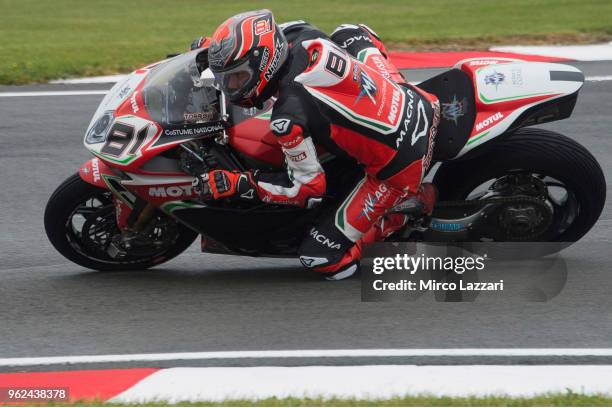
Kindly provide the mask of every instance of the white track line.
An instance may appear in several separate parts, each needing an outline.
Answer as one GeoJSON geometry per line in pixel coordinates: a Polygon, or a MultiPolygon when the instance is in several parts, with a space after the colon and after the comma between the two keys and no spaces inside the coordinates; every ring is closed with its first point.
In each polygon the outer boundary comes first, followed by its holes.
{"type": "Polygon", "coordinates": [[[234,359],[279,358],[330,358],[353,357],[520,357],[543,357],[547,356],[568,357],[588,356],[597,357],[612,357],[612,348],[596,348],[592,349],[582,348],[557,349],[553,348],[486,348],[482,349],[474,348],[460,348],[458,349],[349,349],[327,350],[278,350],[244,351],[192,352],[180,353],[96,355],[43,357],[7,358],[0,358],[0,366],[23,366],[92,363],[145,362],[160,361],[193,360],[234,359]]]}
{"type": "Polygon", "coordinates": [[[579,45],[561,45],[553,46],[549,45],[533,46],[503,46],[490,48],[492,51],[511,52],[521,54],[536,55],[552,57],[566,58],[571,60],[584,61],[601,61],[612,60],[612,41],[611,43],[579,45]]]}
{"type": "Polygon", "coordinates": [[[25,92],[0,92],[0,97],[20,97],[43,96],[72,96],[95,95],[104,95],[108,93],[108,90],[86,90],[78,91],[47,91],[25,92]]]}
{"type": "Polygon", "coordinates": [[[612,75],[607,75],[605,76],[596,76],[586,77],[585,80],[588,81],[596,81],[594,82],[601,81],[608,81],[612,80],[612,75]]]}
{"type": "MultiPolygon", "coordinates": [[[[109,90],[77,90],[73,91],[47,91],[25,92],[0,92],[0,98],[5,97],[28,97],[51,96],[76,96],[99,95],[106,95],[109,90]]],[[[585,80],[597,82],[604,81],[612,81],[612,75],[606,75],[602,76],[594,76],[586,77],[585,80]]],[[[410,82],[415,85],[418,85],[418,82],[410,82]]]]}
{"type": "Polygon", "coordinates": [[[116,75],[102,76],[81,78],[65,79],[53,80],[48,83],[55,84],[90,84],[111,83],[115,83],[120,81],[124,79],[128,74],[120,74],[116,75]]]}

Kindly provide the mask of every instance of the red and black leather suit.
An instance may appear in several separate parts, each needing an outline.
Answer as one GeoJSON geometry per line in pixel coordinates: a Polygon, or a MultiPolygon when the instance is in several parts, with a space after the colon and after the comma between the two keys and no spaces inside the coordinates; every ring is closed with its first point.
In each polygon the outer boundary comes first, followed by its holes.
{"type": "Polygon", "coordinates": [[[356,270],[363,243],[381,240],[404,225],[405,220],[402,214],[385,214],[388,210],[417,191],[430,161],[439,117],[439,105],[436,97],[406,83],[387,57],[385,48],[375,34],[365,26],[342,25],[329,37],[314,27],[302,22],[281,25],[289,45],[288,60],[280,73],[277,99],[273,108],[270,124],[272,132],[276,135],[286,157],[287,173],[256,173],[255,180],[258,197],[265,202],[303,206],[314,205],[326,193],[326,178],[315,149],[315,143],[332,152],[341,151],[354,159],[364,167],[366,175],[354,188],[334,214],[311,229],[299,249],[300,259],[304,266],[339,279],[351,275],[356,270]]]}

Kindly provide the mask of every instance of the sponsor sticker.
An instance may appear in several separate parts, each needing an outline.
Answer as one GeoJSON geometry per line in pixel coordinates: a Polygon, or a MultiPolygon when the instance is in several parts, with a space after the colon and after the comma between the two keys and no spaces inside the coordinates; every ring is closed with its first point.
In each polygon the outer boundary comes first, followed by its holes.
{"type": "Polygon", "coordinates": [[[270,126],[272,130],[278,133],[283,134],[281,133],[286,133],[291,123],[292,122],[288,119],[277,119],[275,120],[270,122],[270,126]]]}
{"type": "Polygon", "coordinates": [[[519,87],[523,85],[522,69],[518,68],[514,68],[511,72],[511,81],[512,85],[519,87]]]}
{"type": "Polygon", "coordinates": [[[139,111],[139,107],[137,102],[136,97],[138,93],[138,91],[135,91],[132,95],[130,99],[131,107],[133,112],[136,113],[139,111]]]}
{"type": "Polygon", "coordinates": [[[187,137],[192,136],[198,136],[200,135],[214,133],[222,131],[224,128],[223,124],[219,123],[204,126],[188,128],[170,129],[164,129],[164,136],[183,136],[187,137]]]}
{"type": "Polygon", "coordinates": [[[501,112],[497,112],[478,123],[476,124],[475,128],[477,132],[481,131],[504,118],[504,116],[501,112]]]}
{"type": "Polygon", "coordinates": [[[311,237],[316,241],[323,245],[328,247],[331,249],[341,249],[341,247],[340,243],[337,243],[328,238],[313,227],[310,232],[311,237]]]}
{"type": "Polygon", "coordinates": [[[268,48],[264,48],[261,61],[260,63],[259,70],[261,72],[263,72],[268,62],[270,54],[268,48]]]}
{"type": "Polygon", "coordinates": [[[289,160],[293,161],[294,162],[299,162],[305,160],[307,157],[306,152],[299,152],[298,154],[294,155],[288,155],[289,160]]]}
{"type": "Polygon", "coordinates": [[[472,67],[479,66],[483,66],[497,64],[501,61],[498,60],[493,59],[489,60],[479,60],[471,61],[467,64],[472,67]]]}
{"type": "Polygon", "coordinates": [[[162,186],[150,187],[148,192],[149,196],[163,198],[170,197],[174,198],[184,196],[192,196],[192,185],[181,185],[179,186],[167,186],[169,187],[162,186]]]}
{"type": "Polygon", "coordinates": [[[93,158],[91,162],[93,181],[97,182],[101,180],[99,165],[99,159],[97,158],[93,158]]]}
{"type": "Polygon", "coordinates": [[[378,55],[372,55],[372,60],[376,66],[380,74],[386,78],[390,78],[391,76],[388,70],[386,63],[383,61],[382,56],[378,55]]]}
{"type": "Polygon", "coordinates": [[[212,112],[187,112],[183,114],[185,122],[186,121],[192,122],[199,121],[208,121],[212,119],[214,115],[212,112]]]}
{"type": "Polygon", "coordinates": [[[391,105],[389,113],[388,118],[387,118],[390,124],[394,124],[397,118],[399,109],[399,105],[401,100],[401,95],[399,90],[394,87],[393,86],[393,91],[391,101],[391,105]]]}
{"type": "Polygon", "coordinates": [[[120,90],[120,91],[118,95],[118,98],[121,99],[128,95],[131,90],[131,86],[129,84],[120,90]]]}
{"type": "Polygon", "coordinates": [[[270,80],[273,74],[277,71],[280,59],[283,52],[284,44],[280,41],[276,43],[274,54],[272,61],[264,74],[264,78],[267,80],[270,80]]]}
{"type": "Polygon", "coordinates": [[[365,41],[371,43],[372,43],[372,41],[369,37],[368,35],[358,35],[349,38],[346,40],[341,44],[341,48],[347,49],[345,48],[347,48],[352,44],[358,41],[365,41]]]}

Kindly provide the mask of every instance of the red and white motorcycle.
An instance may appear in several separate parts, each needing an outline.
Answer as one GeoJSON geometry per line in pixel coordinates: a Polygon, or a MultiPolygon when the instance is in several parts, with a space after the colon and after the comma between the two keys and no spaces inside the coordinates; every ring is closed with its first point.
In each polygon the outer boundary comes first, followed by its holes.
{"type": "MultiPolygon", "coordinates": [[[[321,206],[311,209],[227,200],[203,203],[191,189],[192,177],[215,167],[236,170],[282,168],[284,156],[268,127],[272,101],[261,110],[239,108],[227,105],[223,96],[213,86],[207,66],[207,49],[198,49],[137,70],[113,87],[101,103],[86,132],[84,144],[95,156],[58,187],[47,203],[44,226],[51,243],[65,257],[82,266],[98,270],[141,269],[162,263],[180,254],[201,234],[203,251],[254,256],[296,257],[297,247],[315,221],[336,208],[362,174],[360,167],[320,151],[328,182],[328,195],[321,206]]],[[[414,218],[406,228],[389,239],[399,241],[547,241],[571,243],[581,238],[596,222],[604,206],[606,189],[603,173],[595,158],[581,145],[566,136],[530,126],[570,117],[585,77],[573,66],[495,58],[463,60],[452,69],[418,85],[439,98],[443,112],[433,155],[432,178],[441,195],[431,219],[414,218]]]]}

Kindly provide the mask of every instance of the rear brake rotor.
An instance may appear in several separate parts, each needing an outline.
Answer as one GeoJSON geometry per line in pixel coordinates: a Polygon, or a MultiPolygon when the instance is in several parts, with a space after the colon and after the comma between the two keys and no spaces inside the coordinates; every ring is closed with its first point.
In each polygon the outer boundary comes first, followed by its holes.
{"type": "Polygon", "coordinates": [[[491,218],[496,224],[505,239],[518,240],[526,240],[533,239],[540,236],[548,229],[552,222],[553,218],[553,208],[545,201],[531,198],[527,200],[528,197],[522,197],[513,202],[509,202],[501,205],[494,210],[491,218]]]}

